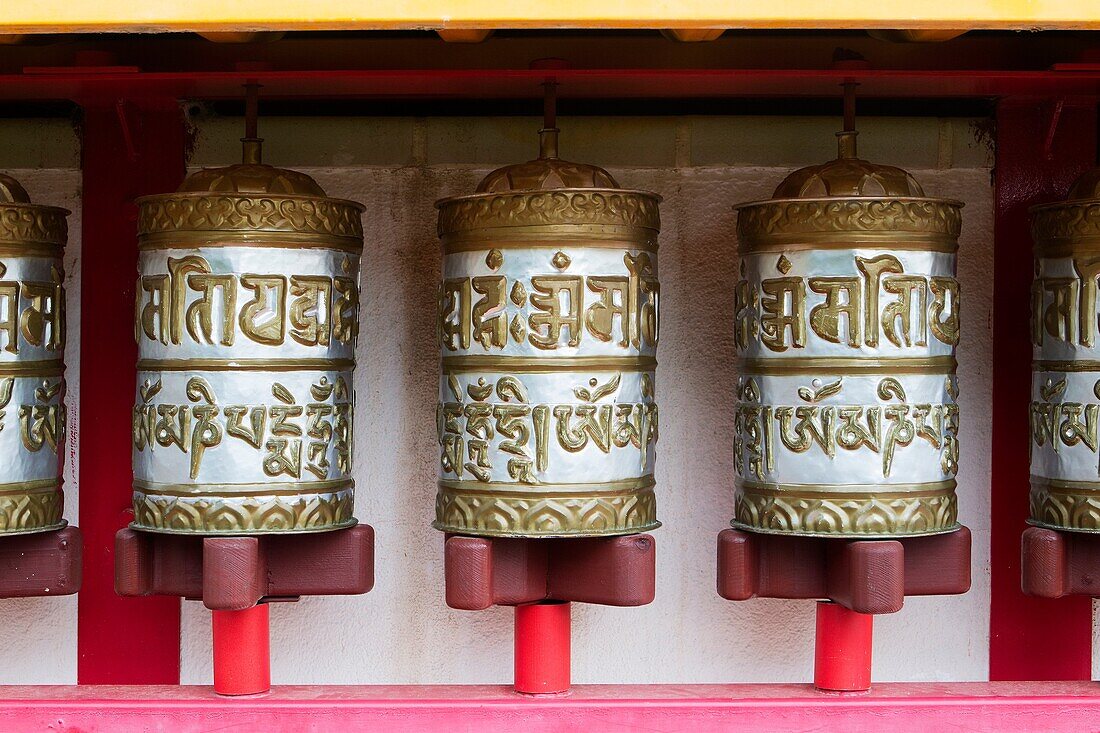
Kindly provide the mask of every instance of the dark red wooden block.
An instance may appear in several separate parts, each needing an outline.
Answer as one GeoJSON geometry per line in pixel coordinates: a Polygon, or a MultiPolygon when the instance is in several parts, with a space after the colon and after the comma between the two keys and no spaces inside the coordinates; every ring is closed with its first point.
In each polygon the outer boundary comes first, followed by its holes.
{"type": "Polygon", "coordinates": [[[856,612],[868,614],[892,613],[901,609],[905,596],[959,594],[969,590],[971,533],[966,527],[950,534],[893,540],[851,540],[759,534],[727,529],[719,534],[717,588],[719,595],[730,600],[745,600],[754,597],[817,599],[830,599],[856,612]]]}
{"type": "Polygon", "coordinates": [[[264,535],[253,537],[199,537],[155,534],[124,529],[116,535],[115,574],[115,591],[124,596],[172,595],[201,600],[211,610],[241,610],[249,608],[261,600],[294,599],[303,595],[347,595],[367,593],[374,585],[374,531],[369,525],[361,524],[345,530],[312,534],[288,535],[264,535]]]}
{"type": "Polygon", "coordinates": [[[55,531],[16,535],[0,536],[0,598],[72,595],[80,591],[82,574],[82,537],[78,527],[69,526],[55,531]]]}
{"type": "Polygon", "coordinates": [[[638,606],[650,603],[655,596],[655,541],[651,535],[640,534],[605,538],[587,538],[537,539],[448,536],[445,542],[446,603],[454,609],[481,610],[496,605],[516,605],[544,600],[569,601],[618,606],[638,606]]]}
{"type": "Polygon", "coordinates": [[[1029,595],[1047,598],[1057,598],[1074,595],[1100,597],[1100,535],[1075,532],[1063,532],[1031,526],[1023,532],[1021,545],[1022,591],[1029,595]]]}

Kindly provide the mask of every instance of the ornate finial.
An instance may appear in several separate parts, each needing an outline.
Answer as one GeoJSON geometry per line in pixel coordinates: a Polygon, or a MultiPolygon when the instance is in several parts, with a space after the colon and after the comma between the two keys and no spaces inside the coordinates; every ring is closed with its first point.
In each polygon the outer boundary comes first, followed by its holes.
{"type": "Polygon", "coordinates": [[[263,139],[258,137],[257,131],[258,123],[258,93],[261,85],[255,82],[249,82],[244,85],[246,91],[245,104],[245,137],[241,139],[242,145],[242,163],[257,165],[262,164],[262,145],[263,139]]]}
{"type": "Polygon", "coordinates": [[[14,178],[6,174],[0,173],[0,204],[11,203],[30,203],[30,198],[24,187],[14,178]]]}
{"type": "Polygon", "coordinates": [[[854,159],[858,157],[857,152],[857,144],[856,139],[858,132],[854,130],[847,130],[836,133],[838,140],[838,159],[854,159]]]}
{"type": "MultiPolygon", "coordinates": [[[[537,158],[526,162],[502,167],[491,172],[482,179],[477,188],[477,193],[494,193],[582,188],[621,188],[614,178],[605,170],[596,166],[565,161],[560,158],[558,149],[559,131],[556,125],[556,91],[557,81],[554,76],[546,76],[541,83],[544,90],[544,114],[543,125],[539,132],[540,151],[537,158]]],[[[549,59],[533,63],[531,68],[544,69],[564,68],[562,60],[549,59]]]]}

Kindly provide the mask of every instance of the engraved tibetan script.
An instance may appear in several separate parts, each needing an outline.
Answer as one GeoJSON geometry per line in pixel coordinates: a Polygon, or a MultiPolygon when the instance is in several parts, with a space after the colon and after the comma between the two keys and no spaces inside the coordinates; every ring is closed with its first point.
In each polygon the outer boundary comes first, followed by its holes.
{"type": "MultiPolygon", "coordinates": [[[[1072,265],[1072,272],[1063,275],[1041,274],[1033,280],[1031,292],[1032,307],[1031,320],[1031,336],[1033,344],[1042,347],[1047,340],[1086,347],[1093,347],[1097,342],[1099,317],[1097,297],[1100,274],[1100,257],[1082,254],[1069,258],[1067,262],[1072,265]]],[[[1056,260],[1046,260],[1050,264],[1056,260]]]]}
{"type": "Polygon", "coordinates": [[[659,337],[659,285],[650,254],[624,254],[625,274],[541,274],[512,278],[504,274],[445,278],[440,292],[439,331],[442,344],[446,351],[467,350],[476,342],[485,350],[502,350],[511,342],[526,343],[543,350],[555,350],[562,346],[575,347],[588,338],[625,348],[655,348],[659,337]]]}
{"type": "Polygon", "coordinates": [[[252,342],[269,346],[281,346],[288,336],[300,345],[327,347],[333,342],[354,343],[358,329],[359,288],[354,277],[297,274],[215,273],[206,258],[196,255],[167,259],[167,273],[142,275],[138,282],[135,310],[135,338],[170,345],[190,343],[231,346],[241,337],[252,342]]]}
{"type": "Polygon", "coordinates": [[[853,256],[855,274],[842,276],[809,276],[789,275],[791,264],[785,257],[778,258],[775,268],[780,277],[742,277],[734,288],[735,346],[743,351],[757,340],[770,351],[777,352],[807,348],[812,338],[857,349],[892,344],[897,347],[928,347],[930,338],[951,346],[957,345],[960,334],[959,307],[959,283],[955,278],[905,272],[902,262],[891,253],[871,257],[853,256]]]}
{"type": "Polygon", "coordinates": [[[939,452],[939,468],[944,476],[957,474],[959,455],[959,408],[954,402],[909,402],[899,380],[886,376],[878,385],[878,395],[886,404],[822,404],[821,400],[841,393],[843,377],[819,389],[799,389],[800,404],[785,405],[761,404],[759,388],[752,377],[739,383],[734,421],[735,468],[739,475],[765,480],[783,454],[801,454],[813,451],[832,460],[840,450],[867,451],[878,456],[882,477],[890,478],[897,452],[922,440],[939,452]]]}
{"type": "Polygon", "coordinates": [[[50,279],[46,281],[20,281],[4,278],[8,273],[8,267],[0,261],[0,351],[19,355],[22,346],[30,345],[60,352],[64,347],[65,304],[62,271],[56,266],[50,267],[50,279]]]}
{"type": "Polygon", "coordinates": [[[593,450],[606,454],[617,449],[632,449],[640,452],[640,468],[644,471],[648,464],[648,448],[658,440],[658,406],[652,401],[629,403],[604,403],[602,399],[617,390],[621,375],[617,375],[603,384],[593,377],[587,387],[576,387],[573,393],[583,402],[563,404],[531,404],[524,382],[511,375],[500,377],[493,383],[480,378],[463,391],[453,377],[446,378],[453,400],[442,402],[437,406],[437,424],[442,476],[463,479],[468,476],[477,481],[490,482],[493,454],[499,454],[506,463],[510,480],[524,484],[539,484],[537,474],[548,470],[553,447],[570,454],[593,450]]]}
{"type": "Polygon", "coordinates": [[[330,474],[347,475],[351,469],[353,418],[352,394],[343,376],[331,382],[326,376],[309,386],[308,393],[296,395],[278,381],[271,385],[272,402],[265,404],[220,404],[209,381],[199,375],[189,378],[185,389],[187,402],[182,404],[155,400],[162,390],[162,382],[148,380],[139,387],[139,402],[133,409],[133,447],[138,452],[175,448],[189,456],[189,475],[192,480],[199,479],[205,454],[231,440],[255,449],[256,459],[267,477],[330,479],[330,474]],[[335,463],[329,460],[330,450],[335,457],[335,463]]]}

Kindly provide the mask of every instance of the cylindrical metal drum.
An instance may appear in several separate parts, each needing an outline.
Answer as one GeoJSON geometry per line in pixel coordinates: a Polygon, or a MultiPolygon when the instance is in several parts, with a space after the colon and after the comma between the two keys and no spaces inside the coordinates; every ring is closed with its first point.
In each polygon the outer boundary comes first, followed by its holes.
{"type": "Polygon", "coordinates": [[[134,528],[160,532],[220,535],[307,532],[335,529],[354,525],[352,468],[353,373],[358,326],[360,257],[362,250],[361,205],[328,197],[308,175],[260,164],[259,140],[247,139],[244,164],[198,172],[187,179],[178,192],[140,199],[139,228],[140,253],[134,330],[139,346],[138,380],[133,416],[134,528]]]}
{"type": "Polygon", "coordinates": [[[1032,232],[1035,244],[1035,276],[1032,288],[1032,317],[1030,331],[1033,349],[1033,372],[1030,413],[1031,465],[1030,524],[1062,530],[1100,533],[1100,335],[1098,331],[1098,279],[1100,275],[1100,168],[1078,179],[1065,201],[1033,208],[1032,232]]]}
{"type": "Polygon", "coordinates": [[[659,318],[657,269],[658,195],[621,189],[609,173],[597,167],[565,162],[557,158],[557,129],[543,129],[541,155],[537,160],[497,170],[481,181],[476,194],[439,201],[439,229],[444,257],[439,319],[442,365],[437,417],[441,467],[434,526],[442,531],[485,536],[552,537],[630,534],[658,527],[653,476],[658,423],[654,379],[659,318]]]}
{"type": "Polygon", "coordinates": [[[65,297],[63,287],[63,250],[67,237],[67,209],[31,204],[28,194],[14,179],[0,173],[0,534],[39,532],[64,527],[61,468],[66,428],[64,397],[65,297]]]}
{"type": "Polygon", "coordinates": [[[857,159],[854,132],[839,133],[839,159],[791,173],[770,200],[738,206],[740,277],[735,293],[735,346],[738,357],[735,413],[736,527],[758,532],[837,537],[898,537],[948,532],[957,528],[956,480],[959,452],[955,349],[960,331],[956,252],[961,220],[959,202],[927,197],[914,179],[903,170],[857,159]]]}

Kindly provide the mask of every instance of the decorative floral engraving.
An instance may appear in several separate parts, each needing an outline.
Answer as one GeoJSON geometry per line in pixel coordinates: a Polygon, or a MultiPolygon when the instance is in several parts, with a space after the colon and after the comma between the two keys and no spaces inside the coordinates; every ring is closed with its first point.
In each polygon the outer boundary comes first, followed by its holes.
{"type": "Polygon", "coordinates": [[[1100,237],[1100,201],[1088,201],[1044,206],[1033,209],[1031,228],[1033,239],[1038,245],[1039,250],[1052,245],[1069,244],[1071,240],[1078,240],[1093,237],[1100,237]]]}
{"type": "Polygon", "coordinates": [[[140,200],[138,229],[141,236],[183,232],[274,232],[362,239],[361,206],[350,201],[300,197],[256,196],[205,193],[201,194],[183,194],[150,197],[140,200]]]}
{"type": "Polygon", "coordinates": [[[931,199],[840,199],[777,200],[748,205],[738,210],[737,228],[739,243],[748,247],[781,237],[841,233],[880,233],[896,239],[898,234],[908,234],[937,236],[953,243],[961,231],[961,204],[952,201],[931,199]]]}
{"type": "Polygon", "coordinates": [[[740,487],[737,492],[734,527],[763,532],[851,536],[891,536],[920,535],[946,532],[957,529],[957,500],[954,492],[930,496],[892,496],[883,498],[872,496],[840,496],[836,499],[808,498],[794,493],[790,496],[756,493],[740,487]]]}
{"type": "Polygon", "coordinates": [[[24,245],[29,244],[42,244],[63,246],[67,238],[66,210],[60,208],[25,204],[6,204],[0,204],[0,244],[13,243],[24,245]]]}
{"type": "MultiPolygon", "coordinates": [[[[0,494],[0,532],[42,531],[60,528],[63,524],[63,494],[59,485],[45,491],[31,490],[0,494]]],[[[0,489],[10,490],[13,486],[0,484],[0,489]]]]}
{"type": "Polygon", "coordinates": [[[1051,492],[1047,486],[1033,483],[1030,494],[1030,521],[1035,524],[1065,530],[1089,532],[1100,532],[1100,494],[1092,491],[1084,491],[1077,492],[1062,490],[1051,492]]]}
{"type": "Polygon", "coordinates": [[[232,497],[216,496],[177,497],[148,493],[136,488],[133,497],[134,525],[144,530],[174,533],[215,533],[219,535],[238,533],[245,534],[257,533],[304,532],[336,529],[353,524],[354,488],[349,488],[341,491],[290,496],[273,496],[267,495],[232,497]]]}
{"type": "Polygon", "coordinates": [[[479,195],[441,201],[437,204],[440,209],[438,231],[441,236],[488,228],[557,225],[613,225],[659,230],[660,224],[658,205],[660,199],[656,195],[642,192],[607,190],[574,190],[564,189],[533,192],[521,192],[479,195]]]}
{"type": "Polygon", "coordinates": [[[489,536],[592,536],[629,534],[651,530],[660,525],[656,519],[656,499],[652,488],[634,491],[628,494],[602,496],[595,492],[579,496],[554,495],[543,492],[502,494],[498,492],[482,492],[465,488],[459,490],[441,487],[436,502],[436,520],[432,525],[441,531],[489,536]]]}

